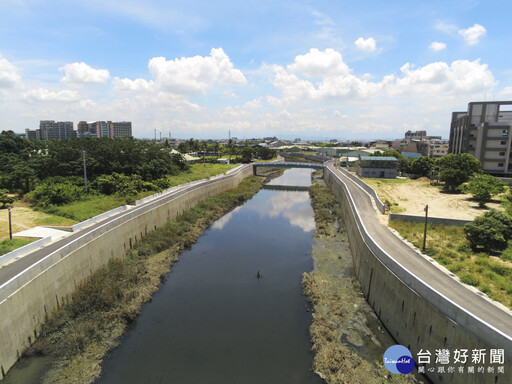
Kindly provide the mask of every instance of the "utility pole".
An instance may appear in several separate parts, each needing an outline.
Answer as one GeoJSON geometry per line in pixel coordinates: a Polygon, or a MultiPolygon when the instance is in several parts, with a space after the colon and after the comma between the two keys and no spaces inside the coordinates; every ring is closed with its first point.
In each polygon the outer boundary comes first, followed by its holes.
{"type": "Polygon", "coordinates": [[[82,150],[83,157],[83,161],[84,177],[85,190],[86,194],[88,192],[87,181],[86,163],[85,153],[85,149],[82,150]]]}
{"type": "Polygon", "coordinates": [[[11,215],[11,211],[12,207],[8,207],[9,226],[9,237],[12,241],[12,232],[11,215]]]}
{"type": "Polygon", "coordinates": [[[424,233],[423,248],[423,252],[425,252],[426,244],[427,227],[428,219],[428,205],[426,205],[424,209],[425,213],[425,218],[424,233]]]}

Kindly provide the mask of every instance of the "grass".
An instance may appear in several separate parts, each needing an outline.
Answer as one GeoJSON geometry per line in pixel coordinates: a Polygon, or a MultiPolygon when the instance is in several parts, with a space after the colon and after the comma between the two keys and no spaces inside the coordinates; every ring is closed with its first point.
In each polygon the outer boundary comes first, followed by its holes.
{"type": "Polygon", "coordinates": [[[34,241],[36,239],[32,239],[17,238],[13,239],[5,240],[1,242],[0,243],[0,255],[2,255],[28,244],[34,241]]]}
{"type": "Polygon", "coordinates": [[[375,184],[376,186],[383,185],[384,185],[404,184],[413,181],[410,179],[400,179],[396,178],[394,179],[374,178],[360,177],[362,180],[368,184],[373,187],[375,184]]]}
{"type": "MultiPolygon", "coordinates": [[[[512,243],[503,253],[501,257],[491,256],[483,252],[474,253],[469,247],[462,227],[428,224],[427,229],[426,253],[460,278],[463,283],[474,286],[495,300],[512,309],[512,243]]],[[[422,248],[424,224],[393,220],[388,224],[400,233],[400,235],[412,243],[418,248],[422,248]]]]}
{"type": "MultiPolygon", "coordinates": [[[[71,225],[91,218],[105,212],[124,205],[138,199],[151,195],[156,192],[144,192],[133,198],[128,199],[124,197],[112,195],[111,196],[101,195],[90,195],[81,200],[60,206],[52,206],[45,208],[39,208],[39,210],[52,216],[44,220],[45,222],[37,223],[40,225],[71,225]]],[[[209,164],[207,163],[205,167],[203,164],[191,164],[190,172],[182,173],[176,176],[169,176],[171,187],[189,182],[211,177],[223,173],[239,165],[236,164],[227,165],[221,164],[209,164]]]]}
{"type": "Polygon", "coordinates": [[[241,164],[217,164],[208,163],[204,164],[191,164],[190,172],[182,173],[176,176],[168,177],[171,184],[171,187],[189,182],[194,181],[224,173],[240,165],[241,164]]]}
{"type": "Polygon", "coordinates": [[[41,208],[40,210],[46,213],[63,217],[70,219],[76,222],[80,222],[88,219],[110,210],[126,204],[126,200],[125,197],[100,195],[90,195],[84,199],[60,206],[50,206],[46,208],[41,208]]]}
{"type": "Polygon", "coordinates": [[[108,351],[116,346],[129,325],[133,323],[143,303],[151,300],[151,296],[157,289],[166,273],[177,260],[181,250],[193,244],[212,222],[250,198],[261,188],[262,179],[258,177],[248,177],[236,188],[210,198],[185,211],[178,217],[165,226],[150,233],[122,258],[112,259],[80,284],[70,300],[50,315],[42,327],[38,338],[24,356],[43,355],[51,355],[57,360],[46,374],[53,383],[89,383],[99,376],[101,361],[108,351]]]}

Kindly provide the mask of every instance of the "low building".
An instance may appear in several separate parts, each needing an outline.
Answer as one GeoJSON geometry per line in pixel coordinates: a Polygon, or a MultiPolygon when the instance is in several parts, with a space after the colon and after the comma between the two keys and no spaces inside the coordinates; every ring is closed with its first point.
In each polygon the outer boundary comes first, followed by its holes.
{"type": "Polygon", "coordinates": [[[381,178],[396,178],[397,174],[397,166],[398,162],[396,158],[391,156],[360,156],[357,167],[357,175],[362,177],[381,178]]]}
{"type": "Polygon", "coordinates": [[[429,154],[428,152],[429,157],[436,159],[446,155],[448,154],[449,146],[449,140],[435,139],[431,140],[430,139],[429,146],[429,154]]]}

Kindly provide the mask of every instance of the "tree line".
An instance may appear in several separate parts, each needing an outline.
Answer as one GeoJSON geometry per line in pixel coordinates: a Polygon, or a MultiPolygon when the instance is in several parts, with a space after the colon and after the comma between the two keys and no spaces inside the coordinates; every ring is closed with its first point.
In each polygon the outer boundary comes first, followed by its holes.
{"type": "Polygon", "coordinates": [[[98,191],[108,190],[105,185],[110,177],[110,183],[119,185],[117,192],[121,189],[125,194],[136,191],[166,188],[166,177],[179,174],[189,168],[181,155],[171,154],[170,149],[163,144],[145,140],[138,140],[131,138],[85,138],[70,140],[58,140],[38,141],[26,140],[9,131],[1,131],[0,136],[0,190],[23,195],[31,192],[33,197],[49,204],[63,203],[81,194],[84,188],[84,160],[91,189],[98,191]]]}

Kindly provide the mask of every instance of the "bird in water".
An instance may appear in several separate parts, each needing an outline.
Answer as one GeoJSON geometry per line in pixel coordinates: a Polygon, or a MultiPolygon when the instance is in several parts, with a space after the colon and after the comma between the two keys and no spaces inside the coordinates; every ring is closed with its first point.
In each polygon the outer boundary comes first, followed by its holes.
{"type": "Polygon", "coordinates": [[[261,274],[259,269],[258,269],[257,273],[257,277],[259,280],[262,276],[262,274],[261,274]]]}

